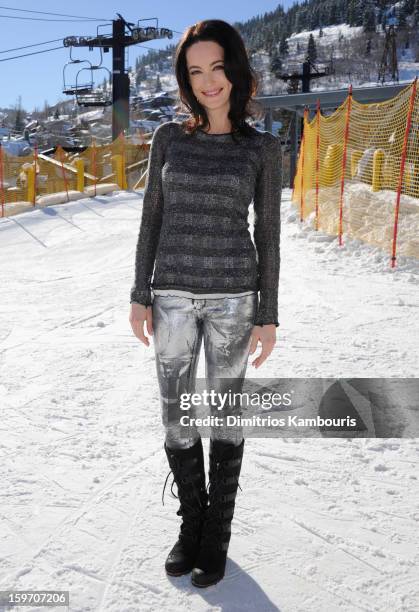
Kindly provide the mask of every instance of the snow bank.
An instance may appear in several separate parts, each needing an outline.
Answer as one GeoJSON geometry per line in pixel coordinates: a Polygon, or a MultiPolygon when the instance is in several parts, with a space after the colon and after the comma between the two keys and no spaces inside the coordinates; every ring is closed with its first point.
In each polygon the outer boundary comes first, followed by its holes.
{"type": "MultiPolygon", "coordinates": [[[[343,232],[350,237],[381,248],[386,253],[391,254],[394,229],[396,200],[397,195],[394,191],[384,190],[374,192],[369,184],[359,183],[345,184],[343,206],[343,232]]],[[[419,200],[401,193],[398,221],[396,255],[415,258],[419,261],[419,200]]],[[[337,235],[339,230],[340,198],[340,184],[332,187],[322,187],[319,191],[319,228],[328,234],[337,235]]],[[[306,192],[304,199],[304,215],[314,228],[315,216],[316,189],[311,189],[306,192]]]]}

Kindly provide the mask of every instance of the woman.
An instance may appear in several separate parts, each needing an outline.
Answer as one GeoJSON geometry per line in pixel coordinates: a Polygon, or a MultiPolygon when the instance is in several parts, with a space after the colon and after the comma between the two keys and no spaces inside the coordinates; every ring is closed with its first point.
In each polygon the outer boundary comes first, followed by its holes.
{"type": "MultiPolygon", "coordinates": [[[[130,323],[136,336],[148,347],[150,342],[143,329],[154,337],[157,372],[161,396],[162,418],[166,434],[164,449],[177,486],[182,522],[178,539],[166,559],[165,568],[170,575],[181,575],[192,570],[192,583],[202,588],[223,579],[243,453],[244,441],[241,425],[227,426],[225,420],[211,428],[209,458],[209,491],[206,486],[202,440],[194,424],[181,424],[180,394],[193,392],[202,337],[205,349],[206,378],[209,388],[219,393],[241,390],[248,358],[261,342],[262,352],[251,364],[258,368],[272,352],[276,339],[279,266],[280,213],[282,158],[279,140],[267,131],[260,132],[248,124],[249,107],[258,86],[240,35],[232,26],[222,20],[206,20],[189,27],[176,47],[175,70],[181,100],[190,112],[190,118],[183,123],[170,121],[157,127],[152,138],[135,265],[135,282],[131,291],[130,323]],[[248,230],[248,207],[254,200],[254,245],[248,230]]],[[[240,414],[229,405],[224,414],[240,414]]]]}

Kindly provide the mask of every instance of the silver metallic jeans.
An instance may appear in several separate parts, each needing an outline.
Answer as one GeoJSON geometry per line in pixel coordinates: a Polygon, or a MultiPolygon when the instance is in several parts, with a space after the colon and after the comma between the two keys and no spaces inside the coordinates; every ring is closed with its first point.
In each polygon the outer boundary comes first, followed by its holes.
{"type": "MultiPolygon", "coordinates": [[[[162,421],[165,428],[167,446],[171,448],[187,448],[193,446],[201,436],[195,424],[181,425],[179,417],[191,413],[181,409],[180,397],[182,393],[194,393],[198,361],[203,337],[205,356],[205,375],[208,390],[213,390],[217,393],[238,393],[242,390],[243,380],[245,376],[250,346],[250,339],[259,296],[255,293],[246,296],[203,299],[165,295],[155,295],[152,308],[155,352],[157,373],[161,397],[162,421]]],[[[211,438],[226,441],[238,445],[243,440],[242,425],[211,425],[211,438]]],[[[211,414],[220,414],[219,410],[214,412],[211,405],[211,414]]],[[[227,419],[220,419],[224,424],[227,419]]]]}

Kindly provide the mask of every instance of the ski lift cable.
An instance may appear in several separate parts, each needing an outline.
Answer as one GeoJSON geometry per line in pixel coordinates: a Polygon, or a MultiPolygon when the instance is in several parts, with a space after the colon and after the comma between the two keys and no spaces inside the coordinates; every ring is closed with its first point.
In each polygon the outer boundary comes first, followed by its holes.
{"type": "MultiPolygon", "coordinates": [[[[40,51],[33,52],[19,55],[3,59],[0,59],[0,62],[3,62],[33,55],[61,49],[65,49],[63,48],[65,47],[62,46],[40,51]]],[[[142,43],[138,43],[138,46],[141,47],[154,50],[156,49],[142,43]]],[[[64,40],[62,39],[56,39],[59,40],[64,40]]],[[[174,30],[171,31],[175,32],[174,30]]],[[[41,44],[43,43],[38,43],[41,44]]],[[[8,51],[3,51],[6,52],[8,51]]]]}
{"type": "MultiPolygon", "coordinates": [[[[69,23],[73,22],[84,23],[89,23],[93,20],[87,19],[51,19],[31,17],[23,17],[11,15],[2,15],[1,13],[0,18],[5,18],[23,20],[35,21],[52,22],[60,22],[69,23]]],[[[102,20],[105,21],[107,20],[102,20]]]]}
{"type": "Polygon", "coordinates": [[[54,42],[58,42],[64,40],[61,38],[59,39],[55,39],[47,41],[41,43],[37,43],[23,46],[21,47],[13,48],[6,50],[4,50],[0,51],[0,54],[6,53],[14,51],[28,48],[32,47],[41,46],[45,44],[49,44],[54,42]]]}
{"type": "Polygon", "coordinates": [[[28,13],[41,14],[53,16],[70,17],[74,18],[90,20],[97,21],[113,21],[111,20],[98,18],[88,17],[84,17],[64,14],[33,10],[23,9],[5,6],[0,6],[0,10],[1,9],[11,10],[17,12],[24,12],[28,13]]]}
{"type": "Polygon", "coordinates": [[[51,51],[62,49],[65,47],[62,46],[40,51],[24,54],[3,59],[0,59],[0,62],[3,62],[18,58],[25,57],[37,54],[39,54],[51,51]]]}

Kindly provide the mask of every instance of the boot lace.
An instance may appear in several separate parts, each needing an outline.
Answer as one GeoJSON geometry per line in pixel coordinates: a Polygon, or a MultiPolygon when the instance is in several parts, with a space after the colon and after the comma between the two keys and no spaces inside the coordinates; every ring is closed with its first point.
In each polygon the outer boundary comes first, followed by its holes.
{"type": "MultiPolygon", "coordinates": [[[[193,496],[198,500],[198,505],[190,501],[184,500],[180,501],[180,506],[177,512],[177,515],[182,516],[183,521],[181,527],[181,533],[186,536],[195,537],[196,533],[195,524],[198,524],[202,519],[202,513],[206,506],[205,502],[200,495],[197,486],[193,485],[193,496]]],[[[162,497],[162,503],[164,506],[164,494],[167,482],[170,474],[173,474],[173,478],[170,489],[173,497],[177,499],[181,499],[173,491],[173,485],[176,481],[172,468],[167,475],[163,488],[162,497]]],[[[175,456],[176,466],[176,470],[179,474],[181,482],[186,478],[186,482],[190,481],[189,475],[182,470],[182,465],[180,460],[175,456]]]]}

